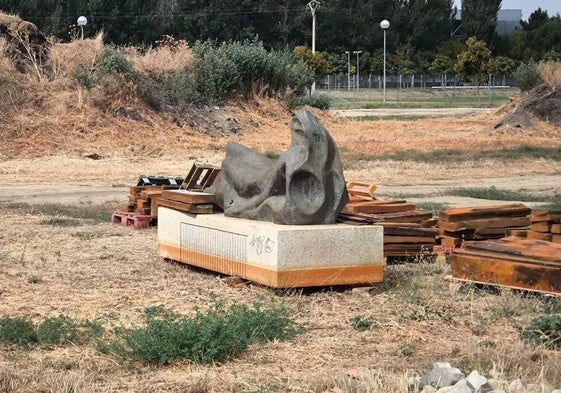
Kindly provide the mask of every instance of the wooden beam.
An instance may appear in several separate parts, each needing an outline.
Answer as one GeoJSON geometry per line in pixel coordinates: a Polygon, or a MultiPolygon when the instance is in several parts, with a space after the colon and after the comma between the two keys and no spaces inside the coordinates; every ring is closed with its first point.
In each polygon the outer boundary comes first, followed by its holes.
{"type": "Polygon", "coordinates": [[[444,221],[453,222],[476,219],[488,219],[502,217],[517,217],[529,215],[531,213],[531,209],[525,205],[520,203],[514,203],[516,204],[496,205],[461,208],[453,208],[441,210],[439,213],[439,219],[444,221]]]}

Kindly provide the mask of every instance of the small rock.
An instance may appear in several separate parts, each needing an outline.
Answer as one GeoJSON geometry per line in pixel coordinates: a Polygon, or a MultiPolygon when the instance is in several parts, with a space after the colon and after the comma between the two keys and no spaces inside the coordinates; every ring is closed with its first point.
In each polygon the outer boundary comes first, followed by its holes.
{"type": "Polygon", "coordinates": [[[561,389],[556,389],[551,392],[552,393],[561,393],[561,389]]]}
{"type": "Polygon", "coordinates": [[[472,387],[468,386],[468,383],[466,379],[462,379],[452,386],[448,386],[438,389],[436,393],[473,393],[472,387]]]}
{"type": "Polygon", "coordinates": [[[438,390],[430,385],[425,385],[420,393],[436,393],[437,391],[438,390]]]}
{"type": "Polygon", "coordinates": [[[450,363],[440,362],[434,362],[433,365],[433,369],[426,375],[421,378],[420,382],[420,386],[431,385],[437,388],[440,388],[448,386],[452,386],[465,377],[465,376],[459,369],[451,367],[450,363]]]}
{"type": "Polygon", "coordinates": [[[478,390],[482,387],[488,382],[486,378],[478,373],[479,372],[475,370],[470,373],[466,379],[468,384],[472,389],[476,391],[478,390]]]}

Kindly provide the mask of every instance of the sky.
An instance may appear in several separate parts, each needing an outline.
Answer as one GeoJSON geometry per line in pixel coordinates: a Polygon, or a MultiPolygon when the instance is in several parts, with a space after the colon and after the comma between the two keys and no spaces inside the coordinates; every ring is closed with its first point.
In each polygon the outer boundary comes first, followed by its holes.
{"type": "MultiPolygon", "coordinates": [[[[548,12],[549,16],[553,16],[561,12],[561,0],[535,0],[531,1],[525,0],[502,0],[502,9],[522,9],[522,19],[526,21],[532,12],[539,8],[548,12]]],[[[461,0],[454,0],[454,4],[459,8],[461,7],[461,0]]]]}

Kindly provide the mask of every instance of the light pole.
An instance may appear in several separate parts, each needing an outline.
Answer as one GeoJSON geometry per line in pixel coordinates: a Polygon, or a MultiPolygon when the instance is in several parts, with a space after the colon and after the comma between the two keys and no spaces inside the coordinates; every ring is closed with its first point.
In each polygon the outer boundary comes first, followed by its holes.
{"type": "Polygon", "coordinates": [[[347,64],[348,86],[348,90],[349,92],[351,88],[350,87],[350,51],[345,51],[345,52],[347,55],[347,64]]]}
{"type": "Polygon", "coordinates": [[[360,81],[359,76],[359,55],[363,52],[361,51],[353,51],[354,54],[356,54],[357,61],[356,78],[356,83],[355,87],[358,92],[359,89],[359,85],[360,81]]]}
{"type": "Polygon", "coordinates": [[[390,23],[388,20],[385,20],[381,21],[380,26],[383,30],[384,37],[383,48],[383,102],[385,105],[386,101],[386,30],[390,27],[390,23]]]}
{"type": "MultiPolygon", "coordinates": [[[[319,9],[320,3],[320,2],[316,0],[311,0],[307,5],[311,12],[312,16],[312,54],[315,54],[315,49],[316,21],[316,11],[318,7],[319,9]]],[[[315,79],[314,81],[311,90],[313,94],[315,91],[315,79]]]]}
{"type": "Polygon", "coordinates": [[[80,16],[77,20],[77,24],[80,26],[81,30],[81,38],[83,41],[84,37],[83,27],[87,24],[87,18],[84,16],[80,16]]]}

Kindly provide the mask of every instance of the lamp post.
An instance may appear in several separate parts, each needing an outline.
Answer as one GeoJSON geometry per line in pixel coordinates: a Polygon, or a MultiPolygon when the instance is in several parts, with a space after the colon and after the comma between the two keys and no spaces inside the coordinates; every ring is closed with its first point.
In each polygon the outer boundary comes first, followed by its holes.
{"type": "Polygon", "coordinates": [[[345,51],[345,52],[347,55],[347,66],[348,86],[348,90],[349,92],[351,88],[350,87],[350,51],[345,51]]]}
{"type": "MultiPolygon", "coordinates": [[[[307,5],[307,6],[310,10],[312,15],[312,54],[315,54],[315,46],[316,26],[316,11],[319,7],[320,6],[320,2],[316,0],[311,0],[307,5]]],[[[314,81],[311,88],[311,92],[314,93],[315,91],[315,79],[314,81]]]]}
{"type": "Polygon", "coordinates": [[[83,27],[87,24],[87,18],[84,16],[79,16],[77,20],[77,24],[80,26],[81,30],[81,38],[83,41],[84,37],[83,27]]]}
{"type": "Polygon", "coordinates": [[[358,92],[359,89],[359,85],[360,81],[359,76],[359,55],[363,52],[361,51],[353,51],[354,54],[356,54],[357,61],[356,76],[356,83],[355,87],[358,92]]]}
{"type": "Polygon", "coordinates": [[[385,20],[381,21],[380,26],[383,30],[384,37],[383,46],[383,102],[385,105],[386,101],[386,30],[390,27],[390,23],[388,20],[385,20]]]}

